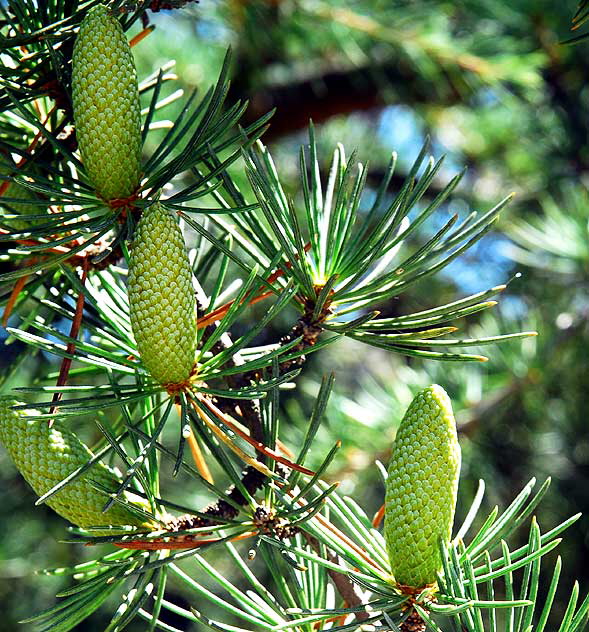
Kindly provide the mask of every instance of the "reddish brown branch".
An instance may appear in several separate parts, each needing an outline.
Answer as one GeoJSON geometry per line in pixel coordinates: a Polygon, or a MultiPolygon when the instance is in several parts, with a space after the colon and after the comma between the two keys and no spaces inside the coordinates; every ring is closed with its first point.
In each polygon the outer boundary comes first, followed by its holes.
{"type": "Polygon", "coordinates": [[[383,63],[342,70],[332,70],[317,76],[290,82],[285,85],[264,87],[254,91],[237,78],[232,87],[233,96],[247,97],[250,103],[245,115],[246,122],[252,122],[272,109],[277,108],[264,138],[268,140],[304,129],[308,126],[310,118],[316,123],[323,122],[335,116],[382,108],[393,100],[385,95],[384,87],[394,88],[397,102],[414,104],[433,103],[446,106],[459,102],[464,86],[454,86],[449,76],[443,92],[437,93],[431,82],[425,80],[412,68],[401,60],[390,59],[383,63]]]}
{"type": "MultiPolygon", "coordinates": [[[[85,295],[83,290],[87,277],[89,267],[88,260],[85,258],[81,275],[81,281],[82,289],[79,293],[77,298],[75,312],[71,327],[69,337],[75,339],[78,337],[82,322],[85,299],[85,295]]],[[[72,362],[72,357],[65,357],[62,361],[56,385],[57,387],[64,386],[67,382],[68,377],[72,362]]],[[[66,348],[66,352],[70,355],[74,355],[76,347],[75,342],[69,342],[66,348]]],[[[51,401],[55,404],[61,400],[62,392],[55,392],[51,401]]],[[[55,405],[50,408],[50,414],[54,414],[57,407],[55,405]]],[[[51,420],[50,425],[52,424],[53,420],[51,420]]]]}

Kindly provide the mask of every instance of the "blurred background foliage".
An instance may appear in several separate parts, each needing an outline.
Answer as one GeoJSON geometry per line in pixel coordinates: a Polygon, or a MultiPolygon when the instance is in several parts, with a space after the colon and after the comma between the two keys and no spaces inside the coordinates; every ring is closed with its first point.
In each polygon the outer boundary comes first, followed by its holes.
{"type": "MultiPolygon", "coordinates": [[[[371,514],[383,503],[383,489],[373,460],[388,461],[396,426],[417,389],[436,381],[450,393],[459,422],[464,460],[458,515],[468,507],[479,477],[487,481],[487,504],[505,506],[531,477],[554,479],[547,499],[538,510],[538,520],[544,530],[579,510],[587,514],[570,529],[559,550],[563,558],[563,590],[579,578],[582,593],[589,589],[589,225],[589,87],[587,80],[588,42],[567,45],[575,1],[521,0],[434,1],[202,0],[177,10],[149,13],[156,30],[134,48],[141,79],[174,58],[176,79],[166,90],[203,91],[215,80],[227,47],[233,47],[232,99],[248,99],[248,121],[277,108],[265,139],[295,200],[298,177],[297,148],[307,141],[307,124],[312,117],[326,170],[334,142],[341,142],[363,162],[369,162],[369,183],[379,181],[391,151],[398,151],[400,169],[390,186],[398,186],[428,135],[435,155],[447,154],[438,187],[464,166],[468,168],[446,211],[487,210],[512,190],[517,194],[494,230],[446,270],[380,308],[385,317],[426,308],[511,280],[492,313],[462,322],[460,335],[488,335],[535,328],[540,336],[481,350],[491,357],[487,364],[444,364],[404,358],[345,339],[310,358],[294,395],[283,395],[284,435],[294,445],[303,432],[322,374],[336,372],[336,385],[315,450],[317,463],[337,438],[344,443],[329,475],[371,514]]],[[[71,564],[85,554],[80,545],[63,547],[63,521],[45,507],[34,508],[34,497],[1,450],[0,455],[0,630],[27,629],[16,621],[52,604],[59,580],[31,578],[30,569],[71,564]]],[[[33,379],[48,357],[28,362],[19,367],[19,385],[33,379]]],[[[104,629],[104,622],[97,613],[79,629],[104,629]]],[[[197,490],[186,490],[182,502],[201,504],[197,490]]],[[[287,329],[266,332],[260,344],[277,339],[287,329]]],[[[419,237],[424,240],[440,227],[429,221],[419,237]]],[[[3,350],[2,364],[11,363],[11,346],[3,350]]],[[[175,102],[162,115],[173,120],[175,102]]]]}

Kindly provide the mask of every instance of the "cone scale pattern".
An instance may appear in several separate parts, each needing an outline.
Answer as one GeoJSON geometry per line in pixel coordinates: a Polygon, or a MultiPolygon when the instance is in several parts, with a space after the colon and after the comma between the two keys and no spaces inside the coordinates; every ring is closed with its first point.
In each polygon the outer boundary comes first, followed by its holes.
{"type": "Polygon", "coordinates": [[[137,76],[132,53],[119,22],[107,12],[106,6],[97,5],[87,15],[82,22],[74,47],[72,77],[72,96],[77,139],[83,163],[90,179],[99,194],[106,200],[129,197],[135,192],[140,179],[141,133],[140,109],[137,76]]]}
{"type": "Polygon", "coordinates": [[[450,399],[442,387],[434,385],[423,390],[414,398],[405,415],[398,430],[389,467],[386,488],[384,533],[392,571],[396,583],[418,589],[436,581],[436,573],[442,569],[438,540],[450,541],[455,508],[461,457],[450,399]]]}
{"type": "Polygon", "coordinates": [[[192,278],[192,272],[181,230],[176,220],[157,202],[146,210],[138,224],[131,252],[128,283],[131,325],[142,361],[154,379],[164,386],[182,385],[188,380],[194,367],[196,343],[196,309],[192,278]]]}
{"type": "MultiPolygon", "coordinates": [[[[39,496],[43,495],[90,459],[94,455],[73,433],[56,422],[50,429],[47,420],[30,419],[27,414],[10,408],[18,402],[5,398],[0,400],[0,438],[21,474],[39,496]]],[[[83,527],[110,525],[128,525],[151,529],[153,525],[119,505],[115,504],[106,512],[101,511],[109,497],[92,487],[94,483],[114,492],[120,483],[115,473],[102,462],[97,462],[94,466],[48,499],[46,504],[73,524],[83,527]]],[[[149,509],[139,497],[128,494],[121,498],[138,506],[145,511],[149,509]]]]}

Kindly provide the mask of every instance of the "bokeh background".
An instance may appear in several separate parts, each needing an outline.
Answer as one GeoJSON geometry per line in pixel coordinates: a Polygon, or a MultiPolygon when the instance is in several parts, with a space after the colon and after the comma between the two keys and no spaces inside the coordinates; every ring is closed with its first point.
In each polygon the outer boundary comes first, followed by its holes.
{"type": "MultiPolygon", "coordinates": [[[[397,188],[428,136],[435,156],[447,155],[445,165],[428,195],[432,195],[458,171],[467,166],[467,173],[442,214],[422,228],[424,241],[454,212],[488,209],[510,192],[517,193],[495,229],[458,261],[381,309],[384,316],[417,311],[511,280],[494,312],[460,322],[462,335],[485,335],[535,328],[540,336],[484,349],[491,360],[484,364],[439,364],[403,358],[345,340],[310,358],[295,395],[283,397],[284,435],[293,442],[302,433],[323,373],[336,371],[336,387],[314,449],[317,463],[337,438],[344,444],[328,475],[372,514],[384,500],[374,459],[387,462],[397,423],[417,388],[437,381],[451,394],[459,422],[464,459],[458,513],[466,512],[480,477],[487,482],[486,508],[505,507],[530,478],[553,478],[550,489],[536,516],[544,531],[579,510],[586,514],[567,533],[558,551],[563,558],[560,608],[577,578],[583,595],[589,588],[589,204],[589,86],[587,76],[588,43],[567,44],[575,1],[521,0],[434,1],[202,0],[178,10],[148,14],[155,30],[134,49],[141,79],[173,59],[176,78],[166,90],[203,91],[215,81],[228,45],[234,51],[230,100],[248,99],[247,121],[277,108],[265,138],[284,181],[296,201],[298,186],[298,150],[307,140],[308,119],[313,119],[324,169],[338,141],[370,168],[369,184],[378,182],[392,150],[399,153],[399,171],[390,185],[397,188]]],[[[16,622],[51,605],[66,580],[34,576],[34,569],[67,565],[88,554],[81,547],[59,543],[67,536],[63,521],[46,507],[34,507],[34,497],[0,448],[0,631],[28,630],[16,622]]],[[[15,368],[12,363],[17,346],[2,347],[0,359],[5,379],[2,389],[26,383],[54,366],[54,359],[42,355],[15,368]]],[[[88,631],[105,629],[107,613],[96,613],[78,629],[88,631]]],[[[279,322],[259,343],[276,340],[288,326],[279,322]]],[[[174,587],[176,602],[197,606],[174,587]]],[[[180,104],[173,103],[165,113],[171,120],[180,104]]],[[[187,631],[186,622],[169,622],[187,631]]],[[[129,630],[143,630],[139,622],[129,630]]]]}

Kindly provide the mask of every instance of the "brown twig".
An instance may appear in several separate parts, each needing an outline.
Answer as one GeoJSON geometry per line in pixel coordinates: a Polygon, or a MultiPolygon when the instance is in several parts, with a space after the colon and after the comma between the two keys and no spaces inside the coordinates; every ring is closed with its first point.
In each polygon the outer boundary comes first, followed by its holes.
{"type": "MultiPolygon", "coordinates": [[[[200,510],[197,515],[187,514],[171,520],[166,525],[167,531],[180,531],[218,525],[226,521],[231,521],[239,515],[239,509],[234,505],[245,506],[248,501],[239,487],[233,485],[227,490],[226,495],[228,499],[222,498],[200,510]]],[[[252,497],[264,484],[267,477],[249,465],[244,471],[241,478],[241,485],[252,497]]],[[[169,548],[191,548],[198,537],[188,534],[177,538],[177,546],[169,548]]],[[[117,546],[125,548],[148,548],[149,541],[133,540],[117,544],[117,546]]],[[[162,548],[161,544],[156,548],[162,548]]]]}
{"type": "Polygon", "coordinates": [[[394,59],[389,59],[384,62],[342,70],[329,70],[319,75],[281,85],[265,86],[254,91],[248,83],[249,77],[238,78],[232,85],[233,96],[248,97],[249,106],[245,114],[245,121],[252,122],[270,110],[276,109],[264,138],[268,141],[307,128],[310,118],[317,124],[339,115],[381,109],[392,101],[382,86],[391,85],[397,89],[398,101],[416,104],[436,102],[441,105],[451,105],[463,98],[464,85],[456,86],[456,78],[449,77],[444,91],[432,92],[432,84],[424,81],[409,63],[394,59]]]}
{"type": "MultiPolygon", "coordinates": [[[[208,326],[223,318],[236,301],[231,300],[198,319],[197,327],[200,329],[208,326]]],[[[248,302],[250,306],[273,295],[275,293],[268,290],[260,293],[253,297],[251,291],[246,294],[242,300],[241,304],[248,302]]],[[[270,275],[265,279],[268,284],[273,283],[285,274],[285,269],[292,269],[292,263],[286,262],[283,267],[278,268],[270,275]]],[[[305,252],[309,251],[311,247],[310,241],[304,248],[305,252]]]]}
{"type": "MultiPolygon", "coordinates": [[[[257,451],[277,462],[287,467],[300,472],[308,476],[313,476],[316,474],[311,470],[291,461],[277,453],[274,449],[269,448],[262,443],[254,439],[243,431],[237,424],[215,406],[214,404],[203,397],[199,397],[199,403],[209,410],[213,415],[233,432],[243,439],[257,451]]],[[[200,408],[193,403],[193,407],[201,419],[205,421],[206,415],[200,408]]]]}
{"type": "MultiPolygon", "coordinates": [[[[348,575],[339,572],[328,568],[327,572],[330,578],[333,582],[343,600],[347,603],[347,607],[354,608],[360,606],[365,605],[365,599],[358,585],[354,583],[348,575]]],[[[321,548],[317,539],[304,531],[303,534],[310,545],[317,553],[321,553],[321,548]]],[[[336,553],[329,551],[326,556],[331,563],[339,564],[340,560],[336,553]]],[[[370,615],[366,612],[357,612],[355,618],[359,621],[366,620],[370,615]]]]}
{"type": "Polygon", "coordinates": [[[146,27],[136,35],[129,41],[129,47],[133,47],[140,43],[140,42],[154,31],[156,25],[151,25],[146,27]]]}
{"type": "MultiPolygon", "coordinates": [[[[79,293],[77,298],[75,311],[70,330],[70,338],[76,339],[81,328],[85,298],[83,289],[86,281],[89,267],[87,259],[85,260],[81,275],[81,280],[82,289],[79,293]]],[[[67,382],[68,377],[72,362],[72,357],[65,357],[62,361],[56,385],[57,387],[64,386],[67,382]]],[[[74,355],[76,347],[75,342],[67,342],[66,352],[70,355],[74,355]]],[[[62,392],[55,392],[52,399],[53,404],[57,404],[60,400],[62,396],[62,392]]],[[[54,414],[58,406],[54,405],[50,409],[50,414],[54,414]]],[[[49,425],[52,426],[53,420],[50,420],[49,425]]]]}
{"type": "Polygon", "coordinates": [[[400,626],[400,632],[426,632],[426,624],[420,615],[414,610],[412,610],[408,617],[400,626]]]}
{"type": "Polygon", "coordinates": [[[30,278],[30,275],[26,275],[17,279],[6,304],[5,307],[2,318],[2,325],[6,327],[11,314],[17,301],[20,294],[27,282],[30,278]]]}

